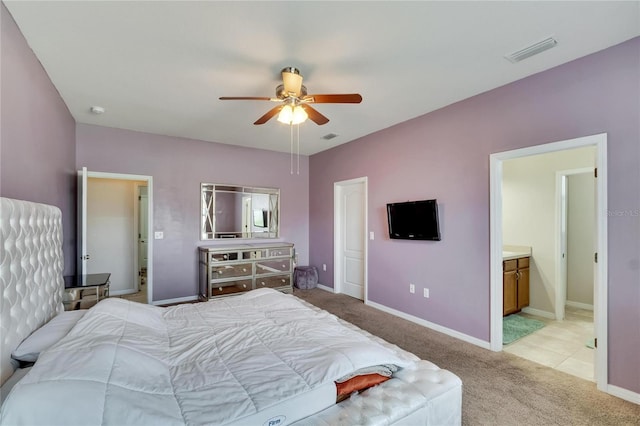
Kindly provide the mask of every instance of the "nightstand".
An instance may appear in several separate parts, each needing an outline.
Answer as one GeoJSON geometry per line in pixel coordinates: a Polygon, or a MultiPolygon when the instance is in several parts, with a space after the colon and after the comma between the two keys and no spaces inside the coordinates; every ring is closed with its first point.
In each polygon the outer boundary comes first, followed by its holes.
{"type": "Polygon", "coordinates": [[[63,301],[65,310],[70,310],[85,309],[95,305],[98,301],[109,296],[110,273],[99,273],[97,274],[73,275],[64,277],[65,285],[65,291],[63,301]]]}

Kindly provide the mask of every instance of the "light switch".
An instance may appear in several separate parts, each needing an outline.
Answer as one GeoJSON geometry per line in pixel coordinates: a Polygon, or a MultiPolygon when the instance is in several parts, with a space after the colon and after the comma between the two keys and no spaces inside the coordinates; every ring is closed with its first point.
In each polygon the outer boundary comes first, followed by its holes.
{"type": "Polygon", "coordinates": [[[156,240],[165,238],[162,231],[155,231],[154,233],[154,237],[156,240]]]}
{"type": "Polygon", "coordinates": [[[374,240],[374,232],[372,231],[370,231],[369,236],[370,240],[374,240]]]}

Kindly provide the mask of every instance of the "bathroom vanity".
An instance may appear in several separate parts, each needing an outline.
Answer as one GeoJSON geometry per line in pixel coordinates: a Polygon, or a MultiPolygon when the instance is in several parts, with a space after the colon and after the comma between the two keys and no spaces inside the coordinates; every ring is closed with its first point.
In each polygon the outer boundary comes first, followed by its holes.
{"type": "Polygon", "coordinates": [[[530,286],[529,288],[531,247],[505,246],[503,253],[503,316],[521,311],[524,307],[529,306],[529,302],[530,286]]]}

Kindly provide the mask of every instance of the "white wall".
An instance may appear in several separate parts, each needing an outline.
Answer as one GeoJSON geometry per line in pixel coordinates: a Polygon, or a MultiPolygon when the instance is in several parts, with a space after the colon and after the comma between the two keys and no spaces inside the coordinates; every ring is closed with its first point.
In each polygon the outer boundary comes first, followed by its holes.
{"type": "Polygon", "coordinates": [[[87,252],[91,256],[86,268],[88,273],[111,272],[110,293],[114,295],[135,291],[134,253],[137,245],[137,239],[135,233],[137,228],[134,213],[134,201],[136,197],[136,181],[132,181],[112,179],[89,178],[87,185],[87,252]]]}
{"type": "Polygon", "coordinates": [[[593,258],[595,250],[595,204],[594,181],[593,173],[583,173],[568,176],[568,180],[567,237],[567,304],[587,305],[593,308],[594,275],[593,258]]]}
{"type": "Polygon", "coordinates": [[[595,163],[595,152],[593,147],[583,148],[504,161],[503,169],[503,244],[509,245],[532,246],[532,261],[530,267],[530,308],[547,312],[555,317],[556,277],[556,239],[559,233],[556,228],[556,171],[592,167],[595,163]]]}

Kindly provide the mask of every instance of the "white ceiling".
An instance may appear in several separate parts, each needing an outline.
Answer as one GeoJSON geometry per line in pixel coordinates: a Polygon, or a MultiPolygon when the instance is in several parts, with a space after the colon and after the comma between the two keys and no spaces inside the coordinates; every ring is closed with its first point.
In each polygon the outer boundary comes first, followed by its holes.
{"type": "Polygon", "coordinates": [[[261,127],[251,124],[274,105],[265,101],[218,101],[219,96],[274,96],[283,66],[300,67],[309,93],[360,93],[364,100],[360,105],[318,104],[315,108],[332,120],[322,127],[308,121],[300,127],[301,153],[312,154],[333,147],[640,35],[640,1],[499,2],[340,2],[94,1],[44,2],[3,0],[77,122],[288,152],[290,128],[273,119],[261,127]],[[556,47],[519,63],[512,64],[502,56],[551,36],[559,40],[556,47]],[[94,115],[88,111],[93,104],[106,108],[106,114],[94,115]],[[320,138],[330,132],[340,136],[329,141],[320,138]]]}

